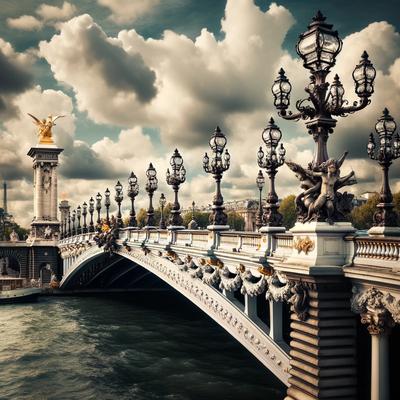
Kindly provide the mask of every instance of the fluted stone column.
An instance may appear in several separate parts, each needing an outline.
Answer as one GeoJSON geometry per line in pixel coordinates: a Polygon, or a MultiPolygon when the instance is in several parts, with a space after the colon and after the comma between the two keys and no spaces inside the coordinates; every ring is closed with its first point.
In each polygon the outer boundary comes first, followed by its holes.
{"type": "Polygon", "coordinates": [[[291,304],[291,337],[290,348],[291,364],[289,383],[286,400],[315,400],[319,399],[334,400],[344,399],[348,400],[357,399],[356,331],[356,322],[353,314],[350,309],[351,290],[349,283],[340,276],[308,276],[293,274],[286,275],[293,282],[291,304]]]}

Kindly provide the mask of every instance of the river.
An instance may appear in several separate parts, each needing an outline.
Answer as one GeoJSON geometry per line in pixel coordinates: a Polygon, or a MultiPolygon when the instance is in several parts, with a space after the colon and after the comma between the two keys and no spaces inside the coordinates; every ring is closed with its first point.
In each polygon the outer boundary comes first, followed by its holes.
{"type": "Polygon", "coordinates": [[[38,303],[0,306],[0,400],[13,400],[123,400],[127,399],[144,400],[166,399],[171,400],[276,400],[284,398],[284,387],[256,359],[212,320],[180,296],[170,292],[157,292],[125,296],[81,297],[41,297],[38,303]]]}

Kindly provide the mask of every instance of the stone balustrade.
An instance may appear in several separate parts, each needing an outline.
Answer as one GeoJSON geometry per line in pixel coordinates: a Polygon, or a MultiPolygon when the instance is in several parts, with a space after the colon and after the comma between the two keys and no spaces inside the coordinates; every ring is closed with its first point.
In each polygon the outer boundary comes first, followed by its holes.
{"type": "Polygon", "coordinates": [[[392,268],[400,270],[399,260],[400,260],[400,237],[384,237],[362,236],[351,236],[345,238],[345,240],[352,243],[352,253],[349,254],[352,256],[354,265],[365,265],[388,268],[392,268]]]}
{"type": "MultiPolygon", "coordinates": [[[[182,230],[176,231],[172,234],[166,230],[149,230],[125,228],[120,231],[120,238],[133,242],[152,243],[172,246],[182,246],[202,250],[209,250],[212,246],[220,253],[242,253],[249,257],[260,257],[262,252],[266,252],[267,260],[270,255],[272,259],[282,259],[289,256],[293,249],[293,235],[289,232],[272,234],[271,249],[265,249],[262,245],[266,239],[258,232],[225,231],[212,233],[206,230],[182,230]],[[213,242],[213,235],[216,236],[213,242]]],[[[349,235],[344,238],[349,248],[348,264],[371,266],[400,269],[399,263],[400,257],[400,237],[378,237],[349,235]]],[[[70,243],[77,243],[77,239],[81,243],[92,240],[95,233],[88,233],[72,237],[65,238],[59,241],[60,246],[70,243]]]]}

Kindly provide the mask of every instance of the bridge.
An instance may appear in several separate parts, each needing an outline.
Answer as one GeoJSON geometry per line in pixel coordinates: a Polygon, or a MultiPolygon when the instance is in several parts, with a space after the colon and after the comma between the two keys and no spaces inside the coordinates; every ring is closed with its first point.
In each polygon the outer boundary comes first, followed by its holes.
{"type": "MultiPolygon", "coordinates": [[[[310,376],[325,382],[321,391],[328,396],[315,398],[350,398],[355,395],[355,384],[357,376],[354,342],[357,338],[355,312],[362,314],[363,323],[369,315],[369,327],[383,327],[382,320],[373,320],[384,309],[385,318],[392,317],[395,321],[400,321],[400,276],[399,272],[400,238],[385,240],[364,235],[349,234],[342,237],[345,257],[335,278],[326,275],[326,264],[317,275],[299,277],[299,272],[290,260],[299,255],[293,232],[257,233],[227,231],[142,229],[127,227],[118,229],[118,235],[107,233],[113,238],[111,246],[107,240],[99,241],[100,233],[89,232],[64,238],[58,244],[63,262],[63,276],[60,289],[88,291],[98,288],[134,287],[146,272],[156,276],[183,295],[212,318],[236,339],[288,387],[310,376]],[[284,327],[290,318],[290,339],[284,335],[284,327]],[[381,298],[382,302],[375,307],[368,303],[381,298]],[[121,265],[121,260],[129,260],[128,264],[121,265]],[[287,305],[291,307],[291,317],[287,305]]],[[[381,374],[389,375],[382,362],[382,344],[378,343],[372,361],[381,374]]],[[[312,257],[315,267],[315,248],[304,257],[312,257]]],[[[380,340],[388,340],[383,334],[380,340]]]]}
{"type": "Polygon", "coordinates": [[[121,210],[124,186],[118,181],[115,187],[116,214],[110,215],[111,195],[108,189],[102,194],[98,193],[72,211],[69,203],[64,200],[59,204],[60,220],[58,219],[57,175],[58,155],[63,151],[52,142],[51,127],[47,127],[45,139],[27,153],[33,159],[34,179],[34,218],[28,242],[8,242],[0,244],[0,257],[14,257],[20,265],[19,272],[22,277],[37,279],[46,265],[60,278],[59,290],[70,293],[169,287],[175,289],[212,318],[236,339],[287,387],[287,400],[353,400],[357,399],[386,400],[399,396],[398,387],[389,383],[395,378],[395,359],[389,355],[398,351],[400,311],[400,228],[389,183],[389,167],[400,154],[400,136],[395,134],[396,124],[386,108],[374,127],[380,139],[377,146],[373,133],[367,142],[367,155],[378,162],[383,171],[380,197],[369,232],[359,233],[348,220],[354,195],[340,189],[356,183],[354,173],[342,176],[340,170],[348,153],[337,159],[328,158],[327,139],[334,131],[338,118],[357,112],[368,106],[374,90],[375,70],[365,51],[353,73],[357,101],[351,103],[343,98],[344,90],[338,75],[330,84],[325,80],[343,44],[339,37],[319,11],[297,44],[297,51],[312,76],[306,89],[307,99],[296,101],[296,111],[289,110],[291,85],[282,68],[271,88],[279,118],[290,120],[305,120],[308,133],[315,139],[314,159],[305,167],[286,160],[286,151],[281,141],[282,133],[272,117],[262,133],[263,146],[257,152],[257,165],[266,172],[269,182],[269,191],[264,202],[261,197],[265,179],[261,169],[256,179],[260,195],[256,217],[257,232],[238,232],[230,230],[221,190],[223,175],[230,167],[230,154],[226,148],[227,140],[220,128],[216,128],[210,139],[211,157],[206,153],[203,159],[203,170],[214,178],[216,187],[207,230],[196,229],[196,220],[190,222],[191,229],[184,228],[179,199],[179,188],[187,179],[182,157],[176,148],[170,160],[171,170],[167,170],[166,180],[175,194],[169,221],[164,220],[165,197],[160,198],[161,221],[156,221],[153,198],[158,186],[157,171],[151,162],[147,168],[145,189],[149,200],[145,226],[138,227],[134,205],[139,189],[137,177],[131,172],[126,190],[131,205],[128,221],[124,222],[121,210]],[[285,162],[299,180],[302,191],[295,198],[297,222],[289,231],[283,227],[275,181],[279,169],[285,162]]]}

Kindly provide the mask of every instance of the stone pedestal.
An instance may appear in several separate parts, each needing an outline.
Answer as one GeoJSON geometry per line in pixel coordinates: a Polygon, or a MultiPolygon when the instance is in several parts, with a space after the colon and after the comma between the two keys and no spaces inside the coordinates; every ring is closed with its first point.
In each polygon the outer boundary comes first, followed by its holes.
{"type": "Polygon", "coordinates": [[[348,400],[357,399],[356,330],[356,323],[354,315],[350,309],[351,289],[349,283],[340,277],[324,276],[316,277],[287,274],[288,278],[294,282],[292,302],[291,324],[290,361],[291,368],[286,400],[313,400],[322,399],[337,400],[344,399],[348,400]]]}
{"type": "Polygon", "coordinates": [[[293,235],[293,246],[292,253],[285,261],[285,270],[289,272],[297,272],[309,275],[331,274],[342,273],[342,266],[347,263],[349,248],[349,244],[343,240],[345,236],[356,231],[354,227],[349,223],[344,222],[331,225],[324,222],[313,222],[311,223],[298,223],[290,230],[293,235]]]}
{"type": "Polygon", "coordinates": [[[276,227],[264,226],[259,229],[259,231],[261,234],[261,245],[259,250],[266,255],[270,255],[275,249],[274,235],[278,233],[285,233],[286,229],[285,227],[276,227]]]}
{"type": "Polygon", "coordinates": [[[59,223],[57,215],[58,200],[57,189],[57,175],[58,155],[64,150],[53,144],[41,144],[29,150],[28,155],[33,158],[34,180],[34,218],[31,225],[31,239],[51,239],[59,234],[59,223]]]}

